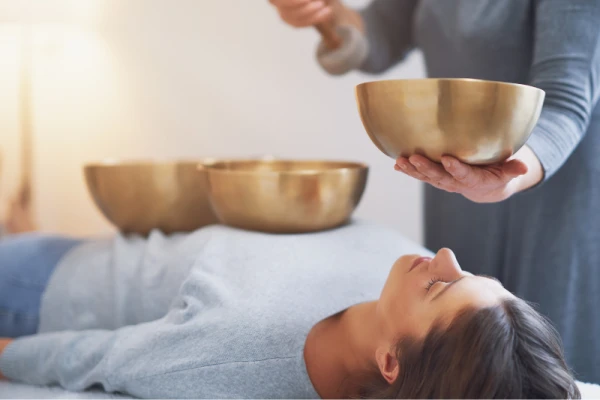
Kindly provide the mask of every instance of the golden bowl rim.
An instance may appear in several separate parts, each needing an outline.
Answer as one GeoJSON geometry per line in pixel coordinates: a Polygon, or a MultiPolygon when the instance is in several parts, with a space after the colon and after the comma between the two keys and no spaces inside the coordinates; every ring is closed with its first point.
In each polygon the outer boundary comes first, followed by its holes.
{"type": "Polygon", "coordinates": [[[528,90],[538,91],[545,94],[544,90],[534,86],[526,84],[501,81],[472,78],[402,78],[400,79],[386,79],[366,81],[355,85],[355,89],[358,89],[362,87],[393,83],[412,83],[417,84],[421,83],[450,82],[462,82],[470,84],[495,85],[516,88],[522,88],[528,90]]]}
{"type": "Polygon", "coordinates": [[[198,164],[198,170],[208,171],[212,174],[227,175],[279,176],[293,176],[320,175],[332,173],[338,173],[344,171],[368,171],[371,166],[364,162],[343,160],[325,159],[308,159],[286,158],[275,158],[271,159],[223,159],[210,163],[198,164]],[[282,162],[289,163],[311,163],[340,164],[345,166],[337,168],[330,168],[318,170],[297,170],[281,171],[249,170],[237,170],[217,168],[216,164],[232,163],[260,163],[265,164],[282,162]]]}
{"type": "Polygon", "coordinates": [[[260,157],[238,157],[224,156],[220,157],[214,156],[189,157],[160,158],[156,157],[134,158],[109,158],[97,160],[91,160],[83,163],[83,169],[91,168],[141,167],[164,166],[171,166],[177,164],[208,164],[220,162],[239,161],[270,160],[277,159],[271,155],[265,155],[260,157]]]}
{"type": "Polygon", "coordinates": [[[135,167],[173,166],[180,164],[201,164],[214,162],[218,160],[223,160],[226,158],[208,157],[200,157],[196,158],[185,158],[163,159],[154,158],[132,159],[109,159],[84,162],[82,167],[85,169],[106,168],[135,167]]]}

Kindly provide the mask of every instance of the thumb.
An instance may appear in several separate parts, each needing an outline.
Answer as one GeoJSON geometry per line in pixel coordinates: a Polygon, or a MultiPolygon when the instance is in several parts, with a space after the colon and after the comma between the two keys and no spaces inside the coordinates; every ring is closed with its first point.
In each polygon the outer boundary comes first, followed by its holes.
{"type": "Polygon", "coordinates": [[[528,169],[527,165],[523,162],[514,158],[513,160],[508,161],[502,165],[502,170],[504,174],[508,177],[513,178],[527,173],[528,169]]]}

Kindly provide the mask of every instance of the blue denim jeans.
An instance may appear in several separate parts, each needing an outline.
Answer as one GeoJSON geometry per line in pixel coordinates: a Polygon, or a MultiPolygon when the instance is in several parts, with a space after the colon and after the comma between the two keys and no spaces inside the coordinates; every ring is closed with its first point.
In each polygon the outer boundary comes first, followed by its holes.
{"type": "Polygon", "coordinates": [[[5,237],[0,240],[0,337],[16,337],[35,334],[38,328],[41,299],[52,274],[60,259],[72,248],[81,242],[80,240],[36,233],[5,237]]]}

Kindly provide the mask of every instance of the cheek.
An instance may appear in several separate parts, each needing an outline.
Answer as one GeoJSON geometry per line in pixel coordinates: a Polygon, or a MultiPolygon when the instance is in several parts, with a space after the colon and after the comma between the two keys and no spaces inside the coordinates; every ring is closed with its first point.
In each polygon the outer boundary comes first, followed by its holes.
{"type": "Polygon", "coordinates": [[[386,301],[379,304],[380,308],[379,312],[380,316],[381,326],[386,336],[392,341],[396,340],[399,337],[412,333],[411,331],[419,321],[414,305],[411,306],[410,299],[405,298],[402,294],[394,297],[387,298],[386,301]]]}
{"type": "Polygon", "coordinates": [[[391,268],[390,273],[381,293],[378,307],[380,316],[388,330],[393,330],[397,333],[399,328],[404,327],[412,320],[417,312],[418,305],[423,299],[425,283],[421,283],[426,279],[426,270],[421,274],[416,272],[408,273],[411,264],[418,255],[406,255],[398,259],[391,268]]]}
{"type": "Polygon", "coordinates": [[[397,305],[406,304],[411,297],[417,295],[419,275],[412,273],[408,273],[410,266],[417,255],[406,255],[396,260],[391,269],[382,291],[381,296],[381,300],[383,300],[389,305],[385,308],[397,308],[397,305]]]}
{"type": "Polygon", "coordinates": [[[394,291],[401,290],[400,288],[406,284],[407,278],[407,273],[410,267],[409,264],[416,257],[409,255],[405,255],[396,260],[392,266],[384,287],[394,291]]]}
{"type": "Polygon", "coordinates": [[[379,304],[381,310],[381,314],[386,321],[386,325],[391,329],[397,329],[397,327],[405,324],[406,320],[410,318],[414,311],[415,307],[413,303],[417,300],[413,293],[407,288],[400,288],[396,287],[395,290],[388,290],[381,298],[379,304]]]}

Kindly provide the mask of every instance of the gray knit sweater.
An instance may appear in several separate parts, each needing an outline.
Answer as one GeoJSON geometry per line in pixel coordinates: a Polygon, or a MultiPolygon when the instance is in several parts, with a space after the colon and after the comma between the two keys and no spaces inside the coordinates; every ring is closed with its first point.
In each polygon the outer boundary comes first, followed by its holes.
{"type": "Polygon", "coordinates": [[[392,265],[399,255],[410,253],[429,254],[420,247],[406,240],[398,231],[363,222],[356,222],[336,230],[306,235],[272,235],[248,232],[220,226],[207,227],[189,235],[165,236],[156,231],[147,239],[118,236],[114,239],[83,244],[67,255],[53,275],[42,303],[40,334],[18,339],[7,348],[0,358],[0,371],[12,380],[41,385],[58,384],[74,391],[99,385],[106,391],[115,391],[146,398],[318,398],[306,370],[303,353],[307,332],[320,320],[357,303],[377,299],[392,265]]]}

